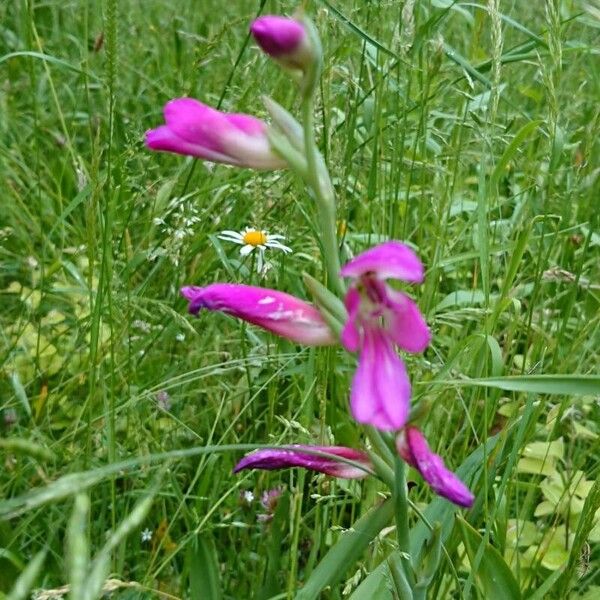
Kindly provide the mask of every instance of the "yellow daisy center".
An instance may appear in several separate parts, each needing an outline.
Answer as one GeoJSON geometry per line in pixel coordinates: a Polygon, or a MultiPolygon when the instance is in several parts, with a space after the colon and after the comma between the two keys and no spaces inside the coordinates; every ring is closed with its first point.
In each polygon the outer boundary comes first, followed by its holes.
{"type": "Polygon", "coordinates": [[[256,230],[250,230],[244,233],[243,242],[248,245],[257,246],[266,244],[267,240],[267,236],[264,232],[256,230]]]}

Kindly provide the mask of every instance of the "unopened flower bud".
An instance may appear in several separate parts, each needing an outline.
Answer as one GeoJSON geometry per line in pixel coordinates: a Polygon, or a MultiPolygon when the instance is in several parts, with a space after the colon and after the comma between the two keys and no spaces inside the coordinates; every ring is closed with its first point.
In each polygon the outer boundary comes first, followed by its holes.
{"type": "Polygon", "coordinates": [[[314,61],[314,52],[305,26],[301,20],[273,15],[266,15],[254,20],[250,27],[251,33],[262,50],[286,68],[305,71],[314,61]]]}

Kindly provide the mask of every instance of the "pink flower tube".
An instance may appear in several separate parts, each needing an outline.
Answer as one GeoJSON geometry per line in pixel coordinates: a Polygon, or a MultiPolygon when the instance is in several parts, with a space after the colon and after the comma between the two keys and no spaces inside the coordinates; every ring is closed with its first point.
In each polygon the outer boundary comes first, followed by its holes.
{"type": "Polygon", "coordinates": [[[286,67],[296,69],[303,69],[313,60],[311,47],[304,24],[299,20],[276,15],[265,15],[251,22],[250,31],[257,43],[263,51],[286,67]]]}
{"type": "Polygon", "coordinates": [[[455,474],[446,468],[441,457],[431,451],[423,435],[417,428],[408,426],[396,437],[396,445],[399,455],[410,465],[420,472],[423,478],[437,494],[460,506],[470,508],[475,500],[473,494],[455,474]]]}
{"type": "Polygon", "coordinates": [[[351,448],[338,446],[318,446],[296,445],[291,448],[281,449],[270,449],[258,450],[244,457],[234,468],[234,474],[244,469],[256,469],[273,470],[292,467],[301,467],[326,474],[331,476],[349,479],[356,479],[365,477],[371,472],[372,466],[368,456],[363,452],[351,448]],[[338,460],[334,457],[338,457],[356,463],[361,466],[357,466],[338,460]]]}
{"type": "Polygon", "coordinates": [[[394,277],[414,284],[423,281],[423,266],[416,254],[408,247],[396,241],[391,241],[379,245],[361,254],[346,264],[341,271],[341,276],[353,278],[354,282],[347,292],[345,303],[349,316],[341,334],[341,342],[348,351],[359,352],[358,366],[353,380],[351,395],[351,409],[354,417],[358,422],[371,425],[382,430],[399,430],[406,424],[410,408],[411,385],[404,364],[396,353],[394,345],[408,352],[422,352],[430,342],[430,332],[417,305],[406,295],[389,287],[385,280],[394,277]]]}
{"type": "Polygon", "coordinates": [[[286,167],[286,163],[271,150],[267,135],[267,124],[251,115],[222,113],[192,98],[180,98],[169,101],[164,108],[165,125],[146,131],[145,144],[152,150],[163,151],[192,156],[211,161],[258,169],[277,169],[286,167]]]}
{"type": "Polygon", "coordinates": [[[181,289],[181,293],[189,302],[189,312],[196,315],[201,308],[216,311],[220,311],[246,321],[295,342],[306,345],[317,346],[333,344],[336,340],[317,309],[312,305],[291,295],[276,290],[239,284],[216,283],[205,287],[188,286],[181,289]]]}

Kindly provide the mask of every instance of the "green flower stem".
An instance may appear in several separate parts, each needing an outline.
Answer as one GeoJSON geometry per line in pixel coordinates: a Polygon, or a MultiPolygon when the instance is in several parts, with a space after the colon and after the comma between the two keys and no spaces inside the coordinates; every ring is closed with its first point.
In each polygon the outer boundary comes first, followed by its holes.
{"type": "Polygon", "coordinates": [[[401,562],[410,585],[414,588],[415,580],[414,572],[410,562],[410,549],[407,494],[406,479],[406,465],[399,457],[395,457],[394,464],[395,479],[394,486],[394,497],[396,528],[398,544],[402,558],[401,562]]]}
{"type": "Polygon", "coordinates": [[[400,559],[398,557],[396,553],[392,553],[388,559],[388,564],[397,595],[398,600],[415,600],[410,584],[407,580],[405,571],[400,559]]]}
{"type": "Polygon", "coordinates": [[[339,276],[339,272],[341,267],[337,240],[336,221],[336,211],[335,198],[331,182],[323,161],[317,155],[314,131],[314,103],[312,94],[307,94],[304,99],[302,107],[302,119],[307,166],[306,181],[314,195],[318,210],[319,223],[321,230],[321,240],[325,264],[328,275],[328,286],[338,294],[344,295],[345,291],[343,283],[339,276]]]}
{"type": "Polygon", "coordinates": [[[302,97],[302,121],[305,153],[307,166],[305,176],[305,181],[312,191],[317,204],[323,254],[328,277],[328,285],[331,290],[343,296],[345,292],[345,287],[339,275],[340,267],[339,251],[337,239],[335,193],[327,169],[322,158],[318,153],[315,141],[314,112],[314,99],[322,71],[323,53],[318,31],[310,19],[301,16],[312,50],[313,58],[306,66],[300,85],[300,89],[302,97]]]}
{"type": "Polygon", "coordinates": [[[366,426],[365,428],[370,441],[373,446],[388,465],[393,466],[395,462],[395,456],[380,431],[371,426],[366,426]]]}

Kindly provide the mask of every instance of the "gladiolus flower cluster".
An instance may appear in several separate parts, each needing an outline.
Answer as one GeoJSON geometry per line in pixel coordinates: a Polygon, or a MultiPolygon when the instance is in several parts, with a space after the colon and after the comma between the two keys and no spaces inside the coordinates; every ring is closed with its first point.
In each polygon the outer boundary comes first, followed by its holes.
{"type": "MultiPolygon", "coordinates": [[[[458,477],[446,468],[441,457],[431,450],[420,430],[410,422],[411,386],[406,367],[396,349],[411,353],[422,353],[430,343],[431,333],[418,306],[408,294],[390,286],[390,280],[419,285],[425,279],[422,261],[409,246],[397,241],[388,241],[365,251],[348,261],[339,271],[336,289],[344,289],[342,280],[347,279],[350,285],[343,299],[346,314],[342,320],[343,307],[332,315],[316,296],[315,305],[279,290],[234,283],[214,283],[204,286],[185,286],[180,292],[189,302],[189,313],[198,314],[201,309],[221,312],[252,324],[297,344],[321,346],[339,343],[349,352],[358,354],[358,364],[353,377],[350,395],[350,411],[357,422],[396,435],[396,450],[402,459],[417,471],[436,493],[461,506],[470,507],[475,498],[458,477]]],[[[319,214],[328,216],[332,201],[322,190],[323,181],[328,181],[323,160],[317,156],[316,148],[305,147],[310,137],[302,137],[302,128],[289,113],[271,100],[266,103],[276,128],[250,115],[221,112],[191,98],[177,98],[164,106],[165,124],[146,132],[146,143],[149,148],[231,165],[256,169],[291,168],[312,185],[315,199],[328,209],[319,214]],[[310,160],[301,156],[303,152],[314,153],[310,160]]],[[[362,478],[375,470],[367,453],[347,447],[294,445],[278,449],[259,450],[244,457],[233,470],[301,467],[336,477],[362,478]]],[[[320,45],[307,21],[276,16],[265,16],[253,21],[250,30],[261,49],[282,66],[308,78],[301,86],[305,99],[308,86],[318,72],[320,45]]],[[[246,244],[241,253],[246,255],[257,245],[264,250],[269,239],[262,230],[248,230],[243,235],[228,230],[219,237],[246,244]]],[[[335,241],[323,246],[330,279],[339,270],[339,256],[331,263],[331,249],[338,250],[335,241]]],[[[274,235],[272,244],[286,251],[291,250],[279,242],[274,235]]],[[[334,233],[327,240],[335,239],[335,214],[332,222],[334,233]]]]}

